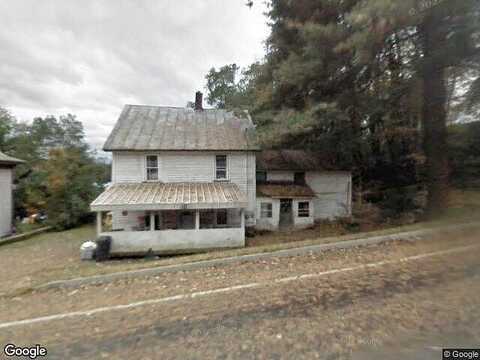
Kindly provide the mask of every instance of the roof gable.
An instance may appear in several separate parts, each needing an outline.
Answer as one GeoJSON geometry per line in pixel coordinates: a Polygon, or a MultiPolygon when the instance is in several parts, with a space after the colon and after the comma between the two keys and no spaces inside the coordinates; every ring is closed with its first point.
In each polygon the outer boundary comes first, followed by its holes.
{"type": "Polygon", "coordinates": [[[123,110],[112,132],[104,145],[104,150],[109,151],[128,150],[141,151],[166,150],[258,150],[254,137],[254,126],[249,116],[239,117],[225,110],[209,109],[198,111],[192,109],[169,107],[134,105],[126,105],[123,110]]]}

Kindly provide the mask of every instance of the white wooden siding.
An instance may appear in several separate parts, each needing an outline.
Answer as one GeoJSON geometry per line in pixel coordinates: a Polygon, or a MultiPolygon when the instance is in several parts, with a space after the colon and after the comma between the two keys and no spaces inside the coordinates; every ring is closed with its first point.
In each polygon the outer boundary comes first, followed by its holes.
{"type": "Polygon", "coordinates": [[[7,235],[11,232],[12,214],[12,169],[0,168],[0,237],[7,235]]]}
{"type": "Polygon", "coordinates": [[[348,173],[333,173],[311,172],[306,172],[306,182],[316,194],[314,201],[315,215],[315,219],[332,219],[340,217],[345,217],[351,215],[351,175],[348,173]]]}
{"type": "Polygon", "coordinates": [[[268,171],[267,174],[267,181],[294,181],[294,172],[292,171],[268,171]]]}
{"type": "Polygon", "coordinates": [[[257,216],[256,223],[256,228],[262,230],[268,230],[272,231],[277,230],[279,226],[280,206],[280,199],[274,199],[266,197],[258,197],[257,199],[256,218],[257,216]],[[261,218],[261,203],[268,203],[272,204],[272,218],[261,218]]]}
{"type": "Polygon", "coordinates": [[[145,177],[145,155],[141,155],[137,153],[119,152],[114,152],[112,158],[112,183],[125,182],[140,182],[144,181],[145,177]]]}
{"type": "MultiPolygon", "coordinates": [[[[266,197],[259,197],[257,200],[257,212],[256,228],[262,230],[267,230],[274,231],[279,229],[280,221],[280,200],[266,197]],[[272,218],[261,218],[261,203],[268,203],[272,204],[272,218]]],[[[310,227],[314,224],[315,216],[314,218],[315,210],[314,201],[306,198],[304,199],[293,199],[292,204],[293,227],[298,229],[310,227]],[[298,202],[309,202],[310,217],[298,217],[298,202]]]]}
{"type": "Polygon", "coordinates": [[[245,213],[245,222],[246,226],[255,226],[256,222],[256,218],[255,214],[256,210],[256,154],[251,152],[247,154],[246,179],[247,179],[246,188],[247,196],[249,205],[245,213]]]}
{"type": "MultiPolygon", "coordinates": [[[[328,219],[351,216],[351,174],[344,172],[311,172],[306,172],[305,178],[306,182],[315,193],[316,197],[313,200],[312,209],[315,220],[328,219]]],[[[294,181],[294,171],[267,171],[267,181],[294,181]]],[[[298,220],[301,222],[304,220],[298,220]]]]}
{"type": "MultiPolygon", "coordinates": [[[[215,154],[195,153],[177,154],[179,153],[165,153],[160,156],[162,164],[160,174],[160,180],[164,182],[214,182],[215,158],[215,154]]],[[[227,159],[227,166],[229,165],[229,161],[227,159]]]]}
{"type": "Polygon", "coordinates": [[[145,211],[127,211],[124,216],[123,211],[112,211],[112,230],[120,230],[131,231],[135,227],[140,224],[138,217],[145,216],[145,211]]]}
{"type": "Polygon", "coordinates": [[[311,199],[294,199],[292,203],[293,211],[293,220],[295,228],[305,228],[310,226],[314,224],[315,216],[315,201],[311,199]],[[308,202],[309,204],[309,217],[299,217],[298,214],[298,203],[301,202],[308,202]]]}
{"type": "MultiPolygon", "coordinates": [[[[246,193],[248,198],[248,207],[245,213],[246,226],[253,226],[260,221],[259,228],[263,225],[270,227],[276,224],[267,224],[259,218],[258,201],[256,197],[255,152],[169,152],[157,153],[131,152],[113,152],[112,182],[140,182],[145,181],[145,161],[146,155],[159,155],[159,180],[165,182],[215,182],[215,154],[228,154],[227,162],[229,181],[238,185],[240,189],[246,193]]],[[[311,211],[315,219],[332,219],[351,215],[351,177],[350,173],[320,172],[306,172],[306,181],[316,195],[311,204],[311,211]]],[[[294,181],[294,171],[268,171],[266,180],[273,181],[294,181]]],[[[127,223],[131,223],[134,219],[119,219],[115,212],[113,221],[115,227],[120,228],[127,223]]],[[[299,219],[299,222],[311,222],[307,219],[299,219]]]]}
{"type": "Polygon", "coordinates": [[[228,180],[238,185],[241,191],[246,192],[249,203],[246,212],[246,226],[253,226],[255,223],[255,199],[256,195],[255,166],[255,153],[251,152],[186,152],[113,152],[112,177],[112,182],[116,183],[127,182],[141,182],[146,180],[146,155],[159,155],[159,181],[166,182],[211,182],[215,181],[215,156],[221,154],[227,155],[227,164],[228,180]]]}

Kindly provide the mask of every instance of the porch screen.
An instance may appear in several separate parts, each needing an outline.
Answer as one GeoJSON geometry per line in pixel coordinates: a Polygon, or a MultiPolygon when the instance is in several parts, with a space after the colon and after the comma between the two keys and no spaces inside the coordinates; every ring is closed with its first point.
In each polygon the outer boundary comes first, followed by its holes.
{"type": "Polygon", "coordinates": [[[219,209],[221,210],[217,210],[216,215],[216,221],[217,225],[227,225],[227,210],[223,209],[219,209]]]}

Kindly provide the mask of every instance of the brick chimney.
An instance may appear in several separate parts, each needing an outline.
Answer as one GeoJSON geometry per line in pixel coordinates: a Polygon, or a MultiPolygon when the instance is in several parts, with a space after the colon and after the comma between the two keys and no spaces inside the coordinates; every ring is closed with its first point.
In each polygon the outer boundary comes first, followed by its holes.
{"type": "Polygon", "coordinates": [[[195,105],[194,109],[197,111],[202,111],[203,109],[203,94],[199,91],[197,91],[195,95],[195,105]]]}

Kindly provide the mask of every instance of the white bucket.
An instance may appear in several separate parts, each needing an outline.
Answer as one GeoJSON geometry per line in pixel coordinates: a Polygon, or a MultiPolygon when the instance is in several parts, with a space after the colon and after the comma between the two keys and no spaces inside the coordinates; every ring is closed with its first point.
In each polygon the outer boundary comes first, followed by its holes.
{"type": "Polygon", "coordinates": [[[92,241],[88,241],[88,242],[83,243],[80,248],[80,254],[81,260],[93,260],[97,245],[93,242],[92,241]]]}

